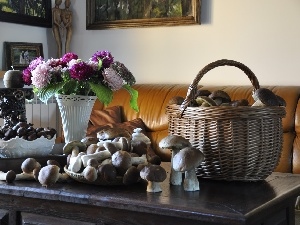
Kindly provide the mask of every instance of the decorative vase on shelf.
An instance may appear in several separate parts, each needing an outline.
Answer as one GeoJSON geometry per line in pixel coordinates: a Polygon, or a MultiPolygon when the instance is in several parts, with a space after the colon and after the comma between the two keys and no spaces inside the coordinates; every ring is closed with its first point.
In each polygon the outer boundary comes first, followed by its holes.
{"type": "Polygon", "coordinates": [[[75,140],[79,140],[79,141],[85,137],[89,119],[94,104],[97,97],[95,96],[71,95],[64,95],[56,94],[55,96],[58,104],[62,120],[63,129],[65,141],[65,143],[75,140]]]}

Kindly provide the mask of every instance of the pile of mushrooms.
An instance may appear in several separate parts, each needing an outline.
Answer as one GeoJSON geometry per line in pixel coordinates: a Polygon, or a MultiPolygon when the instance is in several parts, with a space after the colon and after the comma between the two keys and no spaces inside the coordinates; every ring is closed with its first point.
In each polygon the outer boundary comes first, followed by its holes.
{"type": "Polygon", "coordinates": [[[68,158],[66,167],[69,171],[80,174],[89,182],[92,183],[98,181],[109,184],[110,183],[117,183],[116,180],[121,178],[123,184],[128,185],[136,183],[143,179],[148,182],[147,192],[157,192],[162,190],[159,187],[159,183],[166,179],[166,172],[160,165],[161,161],[151,148],[149,138],[145,136],[140,128],[135,129],[131,136],[128,136],[128,132],[118,128],[119,129],[109,128],[98,133],[97,138],[87,137],[80,141],[72,141],[66,144],[63,149],[64,153],[68,155],[68,158]],[[148,172],[148,168],[151,168],[156,167],[155,172],[148,172]],[[159,178],[157,181],[157,170],[159,170],[159,178]]]}
{"type": "Polygon", "coordinates": [[[11,183],[15,181],[16,180],[34,180],[39,181],[41,185],[47,187],[52,185],[59,181],[60,182],[66,182],[70,180],[69,176],[65,173],[60,173],[60,166],[58,162],[54,160],[48,160],[46,166],[42,167],[40,163],[35,160],[37,159],[32,158],[28,158],[23,161],[21,165],[22,173],[18,174],[17,174],[12,170],[7,171],[9,172],[3,173],[5,172],[0,172],[0,180],[6,181],[7,183],[11,183]]]}
{"type": "MultiPolygon", "coordinates": [[[[210,92],[209,90],[201,89],[197,90],[195,97],[191,102],[189,106],[196,107],[200,107],[223,106],[231,106],[236,107],[241,106],[254,106],[252,107],[261,106],[286,106],[285,100],[281,97],[277,95],[270,90],[266,88],[260,88],[253,91],[253,95],[254,103],[250,105],[247,99],[232,100],[230,96],[226,92],[222,90],[218,90],[210,92]]],[[[168,104],[170,105],[174,104],[179,105],[183,104],[184,98],[179,96],[175,96],[169,100],[168,104]]]]}
{"type": "Polygon", "coordinates": [[[198,179],[196,175],[196,168],[201,164],[204,159],[203,153],[199,150],[191,146],[191,143],[186,139],[178,135],[174,135],[170,134],[162,139],[159,144],[159,148],[170,150],[171,152],[171,163],[170,180],[170,184],[175,185],[183,185],[185,191],[198,191],[200,188],[198,179]],[[182,173],[184,173],[184,181],[182,178],[182,173]]]}

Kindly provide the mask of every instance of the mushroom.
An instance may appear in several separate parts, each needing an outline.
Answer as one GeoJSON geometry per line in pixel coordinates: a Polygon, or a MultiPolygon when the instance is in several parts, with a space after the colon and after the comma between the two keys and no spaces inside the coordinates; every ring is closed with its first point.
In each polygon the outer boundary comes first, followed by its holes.
{"type": "Polygon", "coordinates": [[[125,137],[130,138],[131,136],[131,134],[127,129],[118,127],[116,128],[110,128],[104,129],[98,132],[97,133],[97,138],[100,140],[111,140],[117,137],[125,137]]]}
{"type": "Polygon", "coordinates": [[[140,180],[141,176],[140,178],[140,171],[136,168],[138,167],[132,166],[131,167],[130,166],[124,175],[123,178],[123,184],[128,185],[136,183],[140,180]]]}
{"type": "Polygon", "coordinates": [[[173,170],[181,172],[185,172],[184,185],[184,190],[187,191],[195,191],[199,190],[199,181],[198,181],[195,168],[199,166],[204,159],[204,154],[199,150],[193,147],[187,147],[182,149],[174,156],[173,161],[173,170]]]}
{"type": "Polygon", "coordinates": [[[37,162],[36,159],[32,158],[28,158],[24,160],[21,165],[21,168],[24,173],[28,173],[28,174],[33,172],[33,170],[39,167],[41,167],[40,163],[37,162]]]}
{"type": "MultiPolygon", "coordinates": [[[[230,102],[229,105],[234,107],[243,106],[248,106],[249,104],[248,100],[246,99],[242,99],[238,100],[235,100],[230,102]]],[[[222,107],[224,104],[221,104],[222,107]]]]}
{"type": "Polygon", "coordinates": [[[145,154],[147,154],[147,144],[143,141],[134,141],[136,142],[132,142],[132,152],[137,154],[137,155],[141,156],[145,154]]]}
{"type": "Polygon", "coordinates": [[[113,142],[105,142],[103,145],[103,147],[107,150],[112,154],[113,154],[118,151],[119,151],[119,150],[113,142]]]}
{"type": "Polygon", "coordinates": [[[92,154],[96,152],[99,147],[96,142],[96,144],[92,143],[94,144],[91,144],[87,147],[86,152],[86,154],[92,154]]]}
{"type": "Polygon", "coordinates": [[[211,93],[209,90],[203,89],[198,89],[195,95],[195,99],[196,98],[199,96],[204,96],[208,97],[211,93]]]}
{"type": "Polygon", "coordinates": [[[80,153],[81,152],[86,151],[86,145],[80,141],[71,141],[64,145],[63,149],[63,153],[66,154],[70,154],[74,148],[78,149],[80,153]]]}
{"type": "Polygon", "coordinates": [[[217,91],[213,91],[208,97],[209,97],[214,100],[217,105],[221,105],[223,103],[229,103],[231,100],[230,96],[224,91],[222,90],[215,90],[217,91]]]}
{"type": "Polygon", "coordinates": [[[142,129],[140,128],[136,128],[132,131],[134,131],[132,135],[132,145],[134,142],[141,141],[142,141],[146,143],[148,147],[151,143],[151,142],[149,138],[145,135],[142,133],[142,129]]]}
{"type": "Polygon", "coordinates": [[[41,169],[38,176],[38,180],[42,186],[48,187],[54,184],[58,181],[59,177],[59,172],[60,168],[58,166],[54,165],[48,165],[42,168],[41,169]]]}
{"type": "Polygon", "coordinates": [[[92,144],[97,144],[98,143],[98,139],[96,137],[88,136],[86,137],[85,137],[81,140],[82,144],[83,142],[87,147],[92,144]]]}
{"type": "Polygon", "coordinates": [[[113,154],[111,158],[112,158],[112,165],[116,168],[117,172],[121,175],[124,175],[127,170],[130,166],[132,166],[131,156],[130,155],[127,151],[119,150],[113,154]]]}
{"type": "Polygon", "coordinates": [[[97,171],[98,177],[102,180],[109,182],[111,182],[115,180],[117,176],[117,172],[115,167],[111,164],[102,164],[98,167],[97,171]]]}
{"type": "Polygon", "coordinates": [[[86,155],[82,155],[81,158],[83,165],[85,168],[87,165],[87,163],[89,159],[96,159],[97,161],[101,161],[106,159],[110,157],[111,157],[111,153],[107,150],[103,150],[103,151],[96,152],[92,154],[86,155]]]}
{"type": "Polygon", "coordinates": [[[171,150],[171,166],[170,179],[170,183],[173,185],[181,185],[182,181],[182,174],[179,172],[178,172],[173,169],[173,159],[174,155],[176,155],[178,151],[182,149],[183,148],[192,146],[191,145],[191,144],[188,140],[183,137],[178,135],[174,135],[170,134],[162,139],[159,143],[159,147],[163,149],[167,149],[171,150]]]}
{"type": "Polygon", "coordinates": [[[86,166],[88,167],[85,167],[82,173],[85,179],[90,182],[94,182],[97,178],[97,172],[95,168],[91,166],[86,166]]]}
{"type": "Polygon", "coordinates": [[[149,164],[150,165],[146,165],[140,172],[140,177],[148,182],[147,185],[147,192],[161,192],[162,190],[160,184],[162,182],[166,179],[167,175],[165,169],[159,165],[155,165],[149,164]]]}
{"type": "MultiPolygon", "coordinates": [[[[68,167],[68,171],[69,170],[76,173],[80,171],[81,168],[83,163],[82,162],[82,156],[86,154],[84,152],[80,152],[80,153],[77,154],[79,155],[70,158],[70,162],[68,167]]],[[[74,151],[76,151],[75,149],[74,151]]]]}
{"type": "Polygon", "coordinates": [[[0,180],[6,181],[8,183],[12,183],[16,178],[16,174],[13,170],[9,170],[9,171],[5,173],[1,171],[0,174],[0,180]]]}
{"type": "Polygon", "coordinates": [[[206,107],[215,106],[217,105],[215,101],[209,97],[203,96],[198,96],[195,100],[198,105],[198,106],[202,106],[206,107]]]}
{"type": "Polygon", "coordinates": [[[279,106],[279,102],[277,96],[270,90],[266,88],[260,88],[256,90],[255,90],[252,96],[255,102],[251,105],[254,106],[279,106]]]}

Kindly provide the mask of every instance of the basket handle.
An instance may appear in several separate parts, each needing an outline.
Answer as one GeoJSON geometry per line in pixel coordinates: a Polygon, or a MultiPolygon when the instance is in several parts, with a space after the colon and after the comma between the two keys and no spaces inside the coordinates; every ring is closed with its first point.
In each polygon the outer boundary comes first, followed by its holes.
{"type": "Polygon", "coordinates": [[[193,81],[190,85],[188,89],[186,97],[179,109],[180,113],[179,111],[178,117],[180,118],[184,112],[184,110],[188,107],[195,96],[197,91],[197,87],[199,82],[206,73],[215,68],[221,66],[233,66],[238,68],[242,70],[248,77],[251,82],[253,87],[254,87],[254,91],[260,88],[259,83],[255,75],[248,67],[241,63],[233,60],[223,59],[221,59],[213,62],[207,65],[201,70],[199,72],[193,81]]]}

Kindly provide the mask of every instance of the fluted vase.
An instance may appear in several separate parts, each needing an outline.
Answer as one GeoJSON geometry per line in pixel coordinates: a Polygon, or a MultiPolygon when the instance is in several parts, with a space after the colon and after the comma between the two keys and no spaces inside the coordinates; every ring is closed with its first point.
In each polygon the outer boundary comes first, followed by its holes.
{"type": "Polygon", "coordinates": [[[65,143],[75,140],[79,141],[85,137],[91,112],[94,104],[97,97],[95,96],[71,95],[64,95],[56,94],[55,96],[58,104],[61,116],[63,128],[65,143]]]}

